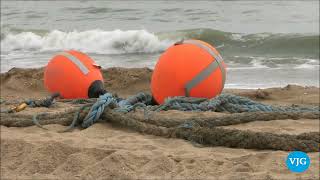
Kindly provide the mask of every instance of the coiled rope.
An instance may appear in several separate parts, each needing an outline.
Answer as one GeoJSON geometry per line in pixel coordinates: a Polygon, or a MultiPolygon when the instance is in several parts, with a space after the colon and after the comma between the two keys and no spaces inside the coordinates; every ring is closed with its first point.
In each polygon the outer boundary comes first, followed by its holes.
{"type": "MultiPolygon", "coordinates": [[[[41,116],[48,125],[51,121],[58,122],[70,122],[62,119],[71,119],[73,115],[73,120],[70,126],[62,132],[68,131],[79,125],[85,129],[95,123],[100,119],[106,119],[111,122],[117,123],[140,132],[150,134],[166,137],[173,137],[180,138],[206,145],[261,149],[285,150],[289,151],[297,149],[307,152],[319,151],[319,143],[320,141],[318,132],[313,132],[297,135],[278,134],[238,130],[232,130],[218,127],[255,121],[264,121],[276,119],[297,119],[302,118],[319,119],[319,107],[281,106],[276,106],[268,105],[253,101],[247,98],[239,96],[224,94],[209,100],[202,98],[178,97],[168,98],[163,105],[152,106],[152,97],[150,94],[140,93],[127,99],[122,99],[109,93],[107,93],[96,99],[91,99],[84,101],[71,101],[69,102],[83,104],[79,110],[72,109],[66,112],[54,113],[43,113],[33,116],[33,123],[42,128],[37,119],[41,116]],[[232,114],[224,114],[223,116],[202,118],[188,118],[184,120],[174,119],[163,119],[155,117],[148,119],[139,117],[134,114],[125,114],[131,111],[134,111],[136,107],[143,107],[146,112],[168,110],[172,109],[186,111],[208,111],[229,112],[232,114]],[[84,117],[81,122],[80,117],[84,117]]],[[[29,117],[28,115],[18,114],[10,114],[15,121],[10,123],[25,125],[30,123],[24,119],[29,117]]]]}
{"type": "MultiPolygon", "coordinates": [[[[214,98],[208,100],[204,98],[178,97],[168,98],[163,105],[156,106],[152,106],[148,108],[144,108],[148,111],[174,110],[187,111],[205,111],[228,112],[232,113],[251,112],[293,112],[297,113],[301,112],[319,112],[319,107],[303,107],[295,106],[289,107],[268,105],[253,101],[248,98],[243,97],[229,94],[222,94],[214,98]]],[[[111,108],[118,112],[122,112],[127,113],[133,110],[138,107],[146,107],[152,104],[152,97],[150,94],[140,93],[127,99],[122,99],[115,97],[110,93],[105,94],[100,96],[97,100],[92,106],[88,114],[83,120],[81,125],[83,128],[87,128],[94,124],[94,123],[98,121],[105,108],[111,108]]],[[[78,118],[74,118],[74,120],[69,129],[71,129],[76,123],[77,125],[78,118]]]]}

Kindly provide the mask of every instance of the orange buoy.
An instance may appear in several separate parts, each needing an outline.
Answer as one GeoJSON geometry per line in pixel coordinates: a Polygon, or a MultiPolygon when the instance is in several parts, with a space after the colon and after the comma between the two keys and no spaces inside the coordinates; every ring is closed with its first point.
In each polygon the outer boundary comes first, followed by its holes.
{"type": "Polygon", "coordinates": [[[152,74],[151,87],[152,95],[157,103],[162,104],[167,97],[180,96],[184,96],[208,98],[212,98],[221,93],[224,87],[226,76],[226,66],[219,52],[213,47],[207,43],[199,40],[185,40],[176,43],[164,52],[159,59],[152,74]]]}
{"type": "Polygon", "coordinates": [[[96,97],[102,93],[103,93],[103,78],[100,69],[101,67],[97,65],[90,57],[83,53],[74,50],[70,50],[58,54],[51,59],[45,69],[44,74],[44,83],[49,92],[54,93],[58,92],[62,98],[67,98],[65,99],[96,97]]]}

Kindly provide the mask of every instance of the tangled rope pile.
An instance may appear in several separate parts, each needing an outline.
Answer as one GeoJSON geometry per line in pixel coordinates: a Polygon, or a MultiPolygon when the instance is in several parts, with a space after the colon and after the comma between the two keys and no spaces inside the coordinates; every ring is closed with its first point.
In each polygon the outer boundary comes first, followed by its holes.
{"type": "MultiPolygon", "coordinates": [[[[286,107],[274,106],[268,105],[253,101],[247,98],[239,96],[228,94],[222,94],[213,99],[208,100],[204,98],[180,97],[168,98],[163,105],[155,106],[146,109],[153,111],[169,110],[192,111],[205,111],[228,112],[232,113],[253,112],[296,112],[300,113],[305,112],[319,112],[319,107],[286,107]]],[[[97,102],[92,106],[88,114],[83,121],[82,126],[83,128],[87,128],[96,122],[100,117],[102,113],[106,107],[116,108],[116,111],[121,112],[129,112],[135,109],[137,106],[144,107],[152,103],[152,96],[148,94],[140,93],[125,100],[120,100],[116,98],[109,93],[106,93],[98,98],[97,102]]]]}
{"type": "MultiPolygon", "coordinates": [[[[223,94],[215,98],[211,99],[183,97],[175,97],[167,99],[163,105],[152,106],[152,96],[144,93],[140,93],[127,99],[122,99],[107,93],[98,98],[94,104],[91,100],[78,102],[84,104],[80,109],[52,115],[46,113],[33,116],[33,122],[40,127],[42,127],[37,120],[41,115],[41,121],[47,124],[54,123],[62,123],[64,125],[72,119],[72,123],[64,132],[69,131],[79,124],[85,129],[95,123],[100,119],[107,120],[113,123],[117,123],[142,133],[150,134],[167,137],[176,137],[199,143],[204,145],[262,149],[289,150],[301,150],[306,152],[315,151],[319,151],[319,133],[314,132],[297,135],[276,134],[260,132],[246,131],[234,129],[226,129],[218,126],[224,126],[249,122],[254,121],[265,121],[277,119],[297,119],[302,118],[315,119],[319,119],[319,107],[306,107],[294,106],[288,107],[268,105],[253,101],[244,97],[227,94],[223,94]],[[222,116],[205,118],[189,118],[182,120],[172,118],[170,119],[161,119],[156,116],[150,117],[145,115],[151,112],[163,111],[164,110],[199,111],[205,111],[228,112],[222,116]],[[133,113],[128,113],[135,110],[138,107],[143,107],[145,114],[142,118],[137,116],[133,113]]],[[[24,120],[28,117],[11,116],[15,121],[15,125],[20,124],[16,122],[18,118],[23,126],[30,125],[30,121],[24,120]]],[[[6,121],[2,121],[1,123],[13,124],[8,115],[6,121]]]]}
{"type": "MultiPolygon", "coordinates": [[[[95,103],[91,106],[90,110],[83,120],[81,125],[83,128],[87,128],[97,122],[104,111],[105,108],[114,108],[118,112],[122,112],[127,113],[133,110],[137,107],[143,107],[150,104],[152,101],[152,96],[148,94],[140,93],[127,99],[121,99],[114,96],[110,93],[106,93],[106,94],[100,96],[95,103]]],[[[88,107],[88,105],[84,105],[75,115],[71,124],[65,131],[68,131],[75,127],[76,124],[78,124],[79,118],[79,114],[83,109],[88,107]]],[[[37,121],[36,116],[34,116],[33,120],[39,127],[39,123],[37,121]]],[[[90,103],[89,106],[91,105],[90,103]]]]}
{"type": "Polygon", "coordinates": [[[169,110],[192,111],[205,111],[228,112],[233,113],[250,112],[257,112],[261,111],[262,112],[315,112],[319,111],[319,107],[300,107],[296,106],[290,107],[285,107],[275,106],[264,104],[251,100],[247,98],[230,94],[222,94],[218,96],[209,100],[202,98],[178,97],[168,98],[163,105],[161,105],[154,110],[158,111],[163,110],[169,110]]]}

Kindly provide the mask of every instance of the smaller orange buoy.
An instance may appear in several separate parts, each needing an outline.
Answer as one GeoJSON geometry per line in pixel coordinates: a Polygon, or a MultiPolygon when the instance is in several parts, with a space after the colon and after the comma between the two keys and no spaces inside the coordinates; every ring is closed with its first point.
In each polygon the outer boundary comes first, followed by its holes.
{"type": "Polygon", "coordinates": [[[224,87],[226,76],[226,66],[220,54],[214,47],[207,43],[199,40],[185,40],[177,43],[169,48],[162,54],[157,63],[152,74],[151,87],[152,95],[157,103],[162,104],[166,98],[176,96],[188,96],[195,97],[212,98],[221,93],[224,87]]]}
{"type": "Polygon", "coordinates": [[[59,93],[62,98],[70,99],[75,98],[89,98],[97,97],[105,92],[103,85],[103,78],[101,73],[100,68],[90,57],[83,53],[74,50],[70,50],[58,54],[52,58],[46,67],[44,73],[44,83],[47,89],[52,93],[59,93]]]}

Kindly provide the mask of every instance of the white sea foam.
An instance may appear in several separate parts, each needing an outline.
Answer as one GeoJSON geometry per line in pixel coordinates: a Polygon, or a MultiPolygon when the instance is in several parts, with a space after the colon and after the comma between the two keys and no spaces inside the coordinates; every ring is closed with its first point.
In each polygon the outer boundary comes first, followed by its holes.
{"type": "Polygon", "coordinates": [[[319,65],[305,63],[305,64],[298,65],[295,67],[293,68],[296,69],[314,69],[318,68],[319,70],[319,65]]]}
{"type": "Polygon", "coordinates": [[[78,31],[66,32],[55,30],[41,36],[32,32],[22,32],[18,34],[7,34],[1,42],[1,51],[8,53],[12,51],[51,51],[73,49],[91,53],[104,54],[112,54],[135,53],[151,53],[164,51],[167,47],[173,43],[169,40],[161,40],[155,35],[145,30],[135,30],[121,31],[123,30],[106,31],[95,29],[96,30],[91,30],[79,32],[78,31]]]}
{"type": "Polygon", "coordinates": [[[314,59],[310,59],[306,58],[302,59],[296,58],[298,60],[306,62],[302,64],[300,64],[295,66],[294,69],[319,69],[320,66],[319,61],[319,60],[314,59]]]}
{"type": "Polygon", "coordinates": [[[232,40],[239,41],[243,41],[244,43],[245,39],[243,37],[245,36],[242,34],[236,33],[232,33],[230,37],[232,40]]]}

